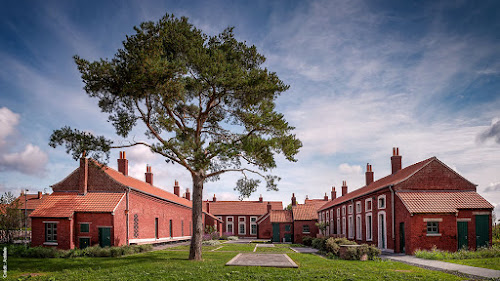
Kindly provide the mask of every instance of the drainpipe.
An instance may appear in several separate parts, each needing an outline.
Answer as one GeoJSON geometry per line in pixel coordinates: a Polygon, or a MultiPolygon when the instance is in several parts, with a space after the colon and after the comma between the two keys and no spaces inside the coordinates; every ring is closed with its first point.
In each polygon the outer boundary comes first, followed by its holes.
{"type": "Polygon", "coordinates": [[[396,244],[395,233],[395,212],[395,206],[393,185],[391,185],[390,184],[389,189],[391,192],[391,207],[392,225],[392,236],[394,250],[396,247],[395,242],[396,244]]]}
{"type": "Polygon", "coordinates": [[[127,245],[130,245],[129,240],[129,197],[130,187],[127,187],[126,196],[126,237],[127,245]]]}

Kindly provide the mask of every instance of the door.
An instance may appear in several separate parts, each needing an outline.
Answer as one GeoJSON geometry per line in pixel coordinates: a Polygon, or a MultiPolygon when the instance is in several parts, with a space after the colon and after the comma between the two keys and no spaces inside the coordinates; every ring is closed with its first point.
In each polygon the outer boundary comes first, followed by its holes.
{"type": "Polygon", "coordinates": [[[159,238],[158,229],[158,218],[155,218],[155,238],[157,239],[159,238]]]}
{"type": "Polygon", "coordinates": [[[401,222],[400,225],[400,251],[401,253],[405,253],[405,226],[404,222],[401,222]]]}
{"type": "Polygon", "coordinates": [[[173,236],[173,224],[172,220],[169,220],[169,230],[170,238],[174,237],[173,236]]]}
{"type": "Polygon", "coordinates": [[[85,248],[90,246],[90,238],[79,238],[79,245],[80,249],[85,249],[85,248]]]}
{"type": "Polygon", "coordinates": [[[291,233],[286,233],[285,235],[284,233],[285,242],[292,242],[292,237],[291,233]]]}
{"type": "Polygon", "coordinates": [[[477,215],[475,216],[476,220],[476,248],[484,247],[488,245],[489,239],[489,215],[477,215]]]}
{"type": "Polygon", "coordinates": [[[99,244],[102,247],[107,247],[111,246],[111,228],[98,228],[99,244]]]}
{"type": "Polygon", "coordinates": [[[272,224],[273,232],[273,237],[272,241],[275,242],[280,242],[280,227],[278,223],[274,223],[272,224]]]}
{"type": "Polygon", "coordinates": [[[468,223],[465,221],[460,221],[458,222],[457,223],[457,234],[458,250],[465,248],[466,250],[468,247],[468,223]]]}

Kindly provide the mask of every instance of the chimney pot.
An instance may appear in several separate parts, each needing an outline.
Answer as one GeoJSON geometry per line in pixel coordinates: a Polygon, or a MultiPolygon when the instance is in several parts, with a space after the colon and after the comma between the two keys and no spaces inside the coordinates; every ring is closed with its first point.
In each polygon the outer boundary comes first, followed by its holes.
{"type": "Polygon", "coordinates": [[[216,199],[216,195],[214,194],[213,198],[213,202],[214,202],[218,201],[216,199]]]}
{"type": "Polygon", "coordinates": [[[325,191],[324,200],[327,201],[328,201],[328,196],[326,192],[325,191]]]}
{"type": "Polygon", "coordinates": [[[291,200],[292,206],[296,206],[297,205],[296,198],[294,193],[292,193],[292,197],[291,200]]]}
{"type": "Polygon", "coordinates": [[[342,191],[342,196],[346,195],[348,192],[348,187],[345,180],[344,182],[343,180],[342,191]]]}
{"type": "Polygon", "coordinates": [[[331,200],[337,199],[336,198],[336,192],[335,187],[332,187],[331,196],[331,200]]]}
{"type": "Polygon", "coordinates": [[[366,186],[370,185],[374,180],[374,174],[372,170],[372,166],[368,163],[367,162],[367,167],[365,175],[366,182],[366,186]]]}
{"type": "Polygon", "coordinates": [[[263,202],[263,198],[261,193],[260,195],[259,200],[259,202],[263,202]]]}
{"type": "Polygon", "coordinates": [[[42,197],[42,192],[40,191],[38,191],[38,199],[41,199],[42,197]]]}
{"type": "Polygon", "coordinates": [[[189,200],[191,199],[190,194],[191,196],[190,191],[188,187],[186,190],[186,199],[189,200]]]}
{"type": "Polygon", "coordinates": [[[393,155],[391,158],[391,162],[392,174],[394,174],[400,170],[402,169],[402,156],[399,155],[399,148],[394,147],[393,150],[393,155]]]}
{"type": "Polygon", "coordinates": [[[126,156],[125,151],[120,151],[120,158],[117,160],[118,164],[118,171],[125,175],[126,176],[128,176],[128,161],[126,158],[126,156]]]}
{"type": "Polygon", "coordinates": [[[151,166],[148,165],[146,166],[145,181],[151,185],[153,185],[153,173],[151,171],[151,166]]]}
{"type": "Polygon", "coordinates": [[[180,188],[177,180],[175,180],[174,183],[174,194],[179,197],[180,192],[180,188]]]}

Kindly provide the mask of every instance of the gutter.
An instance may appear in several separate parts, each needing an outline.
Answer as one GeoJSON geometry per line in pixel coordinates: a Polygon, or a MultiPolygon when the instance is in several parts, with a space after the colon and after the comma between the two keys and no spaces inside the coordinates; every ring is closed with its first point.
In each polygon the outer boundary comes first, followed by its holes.
{"type": "Polygon", "coordinates": [[[394,201],[395,197],[394,194],[393,185],[389,185],[389,189],[391,192],[391,208],[392,226],[392,238],[394,245],[393,243],[394,248],[396,247],[395,243],[395,220],[395,199],[394,201]]]}

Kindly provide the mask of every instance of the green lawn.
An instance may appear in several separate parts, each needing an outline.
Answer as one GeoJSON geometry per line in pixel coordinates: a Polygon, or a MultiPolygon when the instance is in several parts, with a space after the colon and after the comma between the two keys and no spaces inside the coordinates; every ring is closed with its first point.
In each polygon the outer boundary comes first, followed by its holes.
{"type": "Polygon", "coordinates": [[[470,259],[446,259],[442,261],[444,261],[453,263],[466,265],[478,267],[487,268],[496,270],[500,270],[500,257],[495,257],[497,258],[490,258],[470,259]]]}
{"type": "MultiPolygon", "coordinates": [[[[8,276],[6,280],[22,280],[26,279],[33,280],[314,280],[318,279],[341,280],[462,280],[456,276],[440,272],[427,270],[397,262],[385,261],[353,261],[331,260],[309,254],[289,253],[288,255],[299,265],[299,269],[258,267],[228,267],[224,265],[238,253],[231,252],[203,252],[204,262],[188,261],[188,251],[175,251],[163,250],[115,258],[92,258],[46,259],[18,258],[8,257],[8,276]],[[36,274],[37,276],[30,278],[21,275],[36,274]]],[[[287,249],[284,247],[278,247],[275,249],[287,249]]]]}

